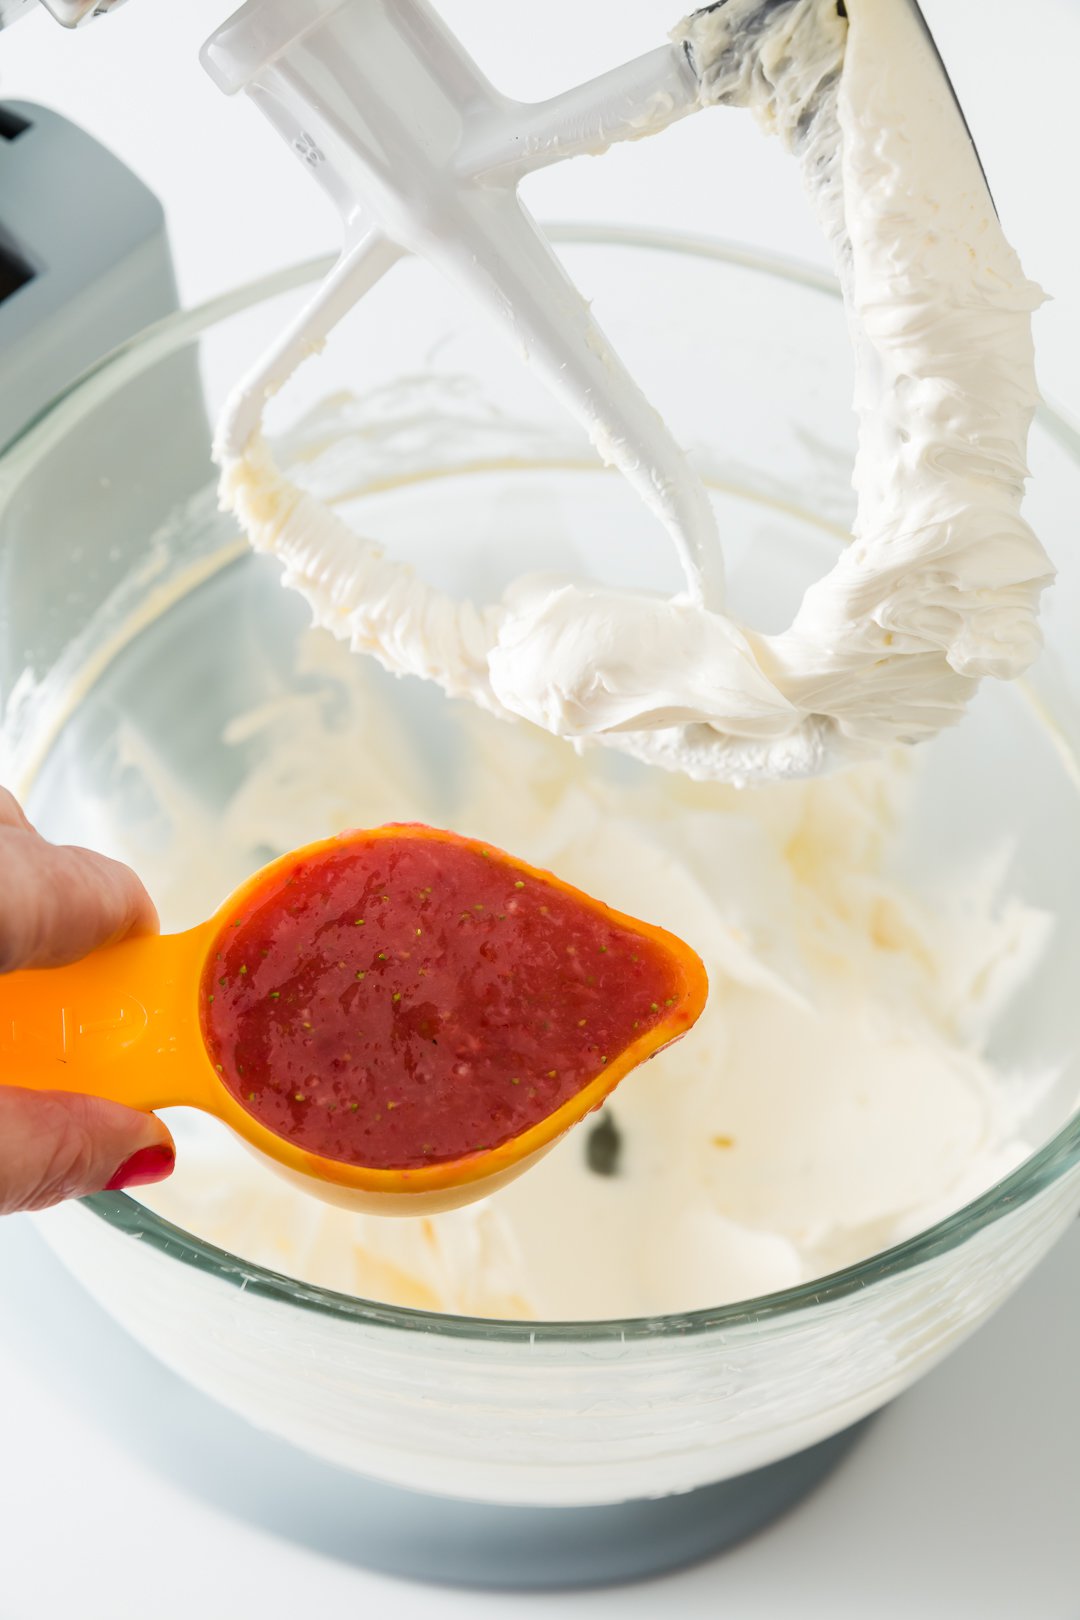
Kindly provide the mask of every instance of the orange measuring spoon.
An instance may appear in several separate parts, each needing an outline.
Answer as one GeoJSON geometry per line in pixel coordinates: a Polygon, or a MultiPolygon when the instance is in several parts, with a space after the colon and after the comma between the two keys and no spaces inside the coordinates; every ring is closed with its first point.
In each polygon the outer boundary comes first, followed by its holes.
{"type": "Polygon", "coordinates": [[[390,825],[313,843],[275,860],[241,885],[208,921],[184,933],[130,939],[68,966],[0,976],[0,1076],[11,1085],[95,1094],[144,1110],[187,1104],[217,1117],[282,1173],[331,1202],[384,1214],[428,1213],[481,1197],[519,1173],[604,1100],[630,1070],[690,1029],[705,1004],[708,980],[697,954],[672,934],[612,910],[553,876],[481,843],[419,825],[390,825]]]}

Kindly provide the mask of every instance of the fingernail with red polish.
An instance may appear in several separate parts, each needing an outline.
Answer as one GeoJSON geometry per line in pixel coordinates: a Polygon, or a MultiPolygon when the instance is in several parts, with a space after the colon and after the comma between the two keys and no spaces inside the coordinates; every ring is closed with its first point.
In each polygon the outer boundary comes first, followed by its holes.
{"type": "Polygon", "coordinates": [[[155,1144],[138,1150],[122,1163],[108,1183],[105,1190],[122,1190],[130,1187],[156,1183],[166,1178],[173,1170],[175,1163],[175,1148],[169,1144],[155,1144]]]}

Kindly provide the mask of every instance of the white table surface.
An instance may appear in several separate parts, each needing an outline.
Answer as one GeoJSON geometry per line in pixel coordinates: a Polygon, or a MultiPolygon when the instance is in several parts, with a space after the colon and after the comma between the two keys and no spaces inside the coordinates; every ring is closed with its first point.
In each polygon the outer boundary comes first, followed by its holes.
{"type": "MultiPolygon", "coordinates": [[[[189,1620],[279,1620],[304,1612],[412,1617],[657,1616],[882,1620],[1077,1620],[1080,1612],[1080,1228],[1076,1229],[988,1327],[882,1416],[827,1486],[781,1523],[723,1559],[651,1584],[604,1593],[529,1598],[441,1591],[377,1577],[214,1507],[170,1476],[170,1466],[106,1422],[94,1392],[107,1326],[82,1334],[89,1306],[17,1219],[0,1227],[0,1620],[189,1620]]],[[[225,15],[229,0],[136,0],[116,17],[69,37],[38,16],[0,36],[0,96],[46,102],[91,130],[137,170],[165,201],[182,295],[188,304],[336,242],[331,211],[251,108],[221,98],[194,60],[198,43],[225,15]]],[[[1080,58],[1080,5],[1063,0],[927,0],[924,7],[960,92],[1007,228],[1030,273],[1057,296],[1037,319],[1043,390],[1080,416],[1080,210],[1054,206],[1050,174],[1076,175],[1080,110],[1073,77],[1080,58]]],[[[821,261],[824,257],[789,164],[733,115],[714,136],[694,119],[659,140],[548,172],[530,182],[533,209],[546,217],[639,219],[717,234],[821,261]]],[[[678,9],[663,0],[444,0],[443,9],[499,83],[519,95],[541,95],[656,43],[678,9]]],[[[131,1412],[160,1393],[162,1374],[125,1353],[131,1412]]]]}

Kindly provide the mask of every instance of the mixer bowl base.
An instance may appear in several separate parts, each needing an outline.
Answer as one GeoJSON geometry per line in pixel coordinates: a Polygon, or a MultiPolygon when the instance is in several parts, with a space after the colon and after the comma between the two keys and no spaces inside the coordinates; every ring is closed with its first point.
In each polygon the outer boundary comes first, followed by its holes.
{"type": "Polygon", "coordinates": [[[738,1477],[675,1496],[605,1506],[559,1507],[498,1506],[418,1493],[361,1477],[262,1431],[178,1377],[138,1344],[79,1286],[26,1217],[12,1217],[0,1224],[0,1261],[8,1307],[4,1342],[83,1418],[90,1413],[112,1442],[121,1444],[145,1465],[200,1501],[262,1530],[348,1564],[414,1580],[466,1587],[512,1590],[552,1590],[620,1583],[654,1576],[716,1555],[764,1528],[809,1494],[838,1464],[867,1426],[869,1418],[800,1453],[738,1477]]]}
{"type": "Polygon", "coordinates": [[[511,1590],[553,1590],[615,1584],[656,1576],[719,1554],[772,1523],[814,1489],[846,1455],[865,1427],[866,1420],[814,1446],[763,1468],[677,1496],[612,1505],[558,1508],[497,1506],[427,1496],[344,1475],[344,1487],[356,1511],[355,1558],[378,1572],[444,1584],[511,1590]]]}

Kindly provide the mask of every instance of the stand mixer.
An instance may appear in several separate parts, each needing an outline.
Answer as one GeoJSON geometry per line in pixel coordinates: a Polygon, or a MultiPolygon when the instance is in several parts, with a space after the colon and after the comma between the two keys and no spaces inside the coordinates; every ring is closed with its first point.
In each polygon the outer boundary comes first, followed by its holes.
{"type": "MultiPolygon", "coordinates": [[[[778,1472],[765,1471],[761,1474],[728,1482],[729,1487],[676,1501],[635,1504],[639,1517],[649,1518],[654,1530],[660,1527],[665,1513],[672,1519],[676,1508],[682,1531],[682,1544],[685,1557],[689,1544],[686,1532],[693,1526],[693,1550],[697,1551],[765,1521],[785,1502],[793,1499],[822,1472],[843,1448],[849,1436],[842,1434],[827,1443],[827,1453],[804,1452],[777,1465],[778,1472]],[[721,1520],[728,1527],[721,1537],[721,1520]]],[[[563,1577],[595,1579],[630,1570],[637,1538],[626,1533],[631,1520],[618,1507],[610,1509],[581,1508],[570,1512],[576,1536],[583,1536],[589,1544],[587,1555],[574,1570],[562,1565],[563,1577]]],[[[508,1517],[497,1517],[496,1512],[488,1510],[491,1523],[488,1570],[494,1567],[490,1560],[491,1544],[502,1538],[511,1546],[515,1535],[521,1534],[525,1520],[529,1520],[528,1539],[531,1547],[542,1541],[552,1525],[542,1526],[543,1512],[509,1509],[508,1517]]],[[[505,1553],[501,1567],[509,1581],[524,1579],[540,1583],[557,1578],[545,1550],[531,1552],[531,1561],[527,1557],[515,1568],[505,1553]]],[[[680,1555],[673,1549],[680,1536],[673,1534],[661,1552],[650,1548],[648,1556],[657,1566],[680,1555]]],[[[475,1516],[471,1523],[463,1525],[461,1540],[473,1545],[471,1538],[477,1536],[477,1547],[480,1543],[475,1516]]],[[[672,54],[667,47],[661,47],[666,63],[664,70],[683,72],[677,62],[672,70],[672,54]]],[[[403,1516],[416,1509],[417,1498],[411,1508],[408,1502],[396,1505],[403,1516]]],[[[316,154],[310,149],[297,155],[314,171],[310,158],[316,154]]],[[[349,535],[341,543],[356,546],[355,537],[349,535]]],[[[402,1555],[401,1567],[409,1569],[408,1555],[402,1555]]],[[[20,291],[11,300],[11,309],[17,308],[20,291]]],[[[241,432],[232,448],[243,448],[241,432]]],[[[445,1562],[441,1570],[436,1566],[434,1574],[446,1573],[445,1562]]],[[[710,587],[703,585],[700,594],[707,595],[710,587]]],[[[256,393],[256,404],[259,410],[262,402],[256,393]]],[[[260,375],[267,373],[265,364],[260,370],[260,375]]],[[[387,8],[382,8],[380,14],[386,17],[387,8]]],[[[398,8],[398,15],[404,15],[404,8],[398,8]]],[[[324,147],[316,140],[318,152],[324,147]]],[[[347,290],[350,295],[356,289],[351,286],[347,290]]],[[[688,591],[693,589],[688,575],[688,591]]],[[[226,439],[225,450],[231,448],[226,439]]],[[[460,1559],[455,1568],[461,1570],[460,1559]]],[[[19,148],[13,143],[12,152],[19,148]]]]}

